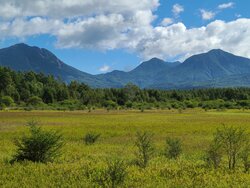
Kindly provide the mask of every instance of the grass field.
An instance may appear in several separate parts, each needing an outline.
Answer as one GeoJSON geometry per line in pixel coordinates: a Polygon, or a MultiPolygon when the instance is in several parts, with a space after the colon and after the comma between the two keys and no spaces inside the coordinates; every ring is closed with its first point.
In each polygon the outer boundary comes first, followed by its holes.
{"type": "Polygon", "coordinates": [[[207,168],[204,161],[202,160],[204,153],[212,138],[214,131],[223,124],[233,126],[238,126],[246,129],[250,132],[250,111],[231,110],[219,112],[215,111],[206,112],[200,109],[194,110],[186,110],[180,113],[176,110],[147,111],[143,112],[135,111],[111,111],[97,110],[90,113],[77,111],[73,112],[40,111],[28,112],[17,111],[9,112],[0,112],[0,187],[89,187],[98,186],[91,179],[86,177],[86,170],[90,168],[95,169],[104,169],[107,159],[120,158],[128,163],[127,176],[122,187],[250,187],[250,173],[243,173],[243,167],[239,164],[236,170],[232,173],[223,167],[217,170],[211,168],[207,168]],[[60,130],[63,135],[66,144],[63,148],[63,155],[53,163],[43,164],[38,164],[29,162],[21,163],[16,163],[11,165],[7,162],[11,157],[15,151],[13,140],[20,137],[24,134],[28,134],[28,129],[25,123],[32,119],[38,120],[44,130],[60,130]],[[137,131],[148,131],[154,134],[154,142],[156,149],[154,157],[147,168],[143,169],[133,165],[134,155],[136,149],[134,145],[135,139],[135,135],[137,131]],[[164,148],[166,137],[177,137],[181,139],[183,144],[183,154],[178,160],[171,160],[167,159],[162,155],[164,148]],[[91,146],[86,146],[83,141],[83,136],[88,132],[102,133],[97,143],[91,146]]]}

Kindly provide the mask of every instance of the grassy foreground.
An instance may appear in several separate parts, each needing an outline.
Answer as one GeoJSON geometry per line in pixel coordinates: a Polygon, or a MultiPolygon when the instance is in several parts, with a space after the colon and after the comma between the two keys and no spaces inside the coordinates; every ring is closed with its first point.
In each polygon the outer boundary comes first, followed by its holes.
{"type": "Polygon", "coordinates": [[[108,111],[97,110],[89,113],[80,111],[74,112],[37,111],[31,112],[0,112],[0,187],[92,187],[96,186],[92,180],[86,176],[86,171],[90,169],[101,169],[106,166],[106,161],[110,159],[117,158],[123,159],[128,164],[127,175],[123,187],[250,187],[250,173],[243,173],[243,167],[239,164],[236,170],[230,172],[225,168],[221,168],[216,170],[207,167],[203,159],[204,152],[212,138],[214,131],[223,124],[234,126],[239,126],[250,131],[250,111],[231,110],[221,112],[213,111],[206,112],[197,108],[196,110],[186,110],[181,113],[173,110],[149,111],[142,112],[136,111],[108,111]],[[63,148],[63,155],[53,163],[43,164],[38,164],[29,162],[10,165],[7,161],[11,158],[15,150],[13,142],[14,138],[20,138],[23,134],[27,134],[28,129],[24,124],[31,119],[39,120],[44,130],[60,130],[63,135],[66,144],[63,148]],[[154,133],[154,142],[156,149],[155,156],[150,162],[149,166],[143,170],[133,164],[136,149],[134,145],[136,131],[147,131],[154,133]],[[167,136],[180,138],[183,143],[183,154],[179,159],[175,160],[166,159],[162,154],[167,136]],[[89,132],[101,133],[101,137],[96,144],[90,146],[84,145],[83,136],[89,132]]]}

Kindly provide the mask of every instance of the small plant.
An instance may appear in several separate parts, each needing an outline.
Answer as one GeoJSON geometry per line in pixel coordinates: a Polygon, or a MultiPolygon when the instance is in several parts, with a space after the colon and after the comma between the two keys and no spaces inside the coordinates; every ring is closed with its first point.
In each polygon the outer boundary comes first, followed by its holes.
{"type": "Polygon", "coordinates": [[[145,132],[142,133],[138,132],[137,132],[136,136],[136,140],[135,145],[137,148],[137,152],[136,154],[137,158],[136,162],[140,167],[145,168],[147,165],[154,152],[153,142],[152,141],[152,137],[153,135],[149,133],[145,132]]]}
{"type": "Polygon", "coordinates": [[[36,122],[32,120],[26,124],[29,126],[30,132],[30,136],[24,136],[19,140],[15,140],[15,144],[17,147],[17,151],[12,160],[11,161],[12,163],[16,161],[18,162],[20,161],[24,161],[26,160],[34,162],[40,162],[44,163],[53,161],[54,159],[60,155],[60,150],[63,145],[62,136],[62,135],[57,132],[52,131],[48,132],[49,131],[43,131],[39,125],[38,127],[36,122]]]}
{"type": "Polygon", "coordinates": [[[173,159],[177,159],[181,153],[182,152],[181,141],[182,140],[175,138],[177,139],[171,138],[167,138],[166,141],[166,145],[167,143],[165,153],[166,157],[173,159]]]}
{"type": "Polygon", "coordinates": [[[91,145],[95,143],[101,135],[102,134],[91,133],[87,133],[84,137],[84,141],[86,145],[91,145]]]}
{"type": "Polygon", "coordinates": [[[126,164],[121,160],[117,159],[110,161],[108,161],[105,168],[99,169],[87,169],[87,173],[86,174],[88,178],[89,178],[96,184],[100,187],[115,188],[123,184],[126,178],[127,174],[126,168],[127,168],[126,164]]]}
{"type": "Polygon", "coordinates": [[[26,123],[26,126],[30,127],[34,127],[39,125],[39,122],[37,120],[33,119],[31,120],[26,123]]]}
{"type": "Polygon", "coordinates": [[[113,160],[115,161],[110,161],[108,162],[108,166],[105,174],[106,174],[107,179],[111,180],[110,181],[111,187],[114,188],[123,183],[127,174],[126,171],[126,166],[123,161],[119,160],[113,160]]]}

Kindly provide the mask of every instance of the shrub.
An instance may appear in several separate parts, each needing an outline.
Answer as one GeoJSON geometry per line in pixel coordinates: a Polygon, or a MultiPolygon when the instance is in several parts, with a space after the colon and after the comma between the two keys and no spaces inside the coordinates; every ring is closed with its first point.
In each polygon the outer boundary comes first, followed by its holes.
{"type": "Polygon", "coordinates": [[[84,137],[84,141],[86,145],[90,145],[95,143],[101,135],[102,134],[91,133],[87,133],[84,137]]]}
{"type": "Polygon", "coordinates": [[[214,142],[209,146],[209,149],[207,150],[205,159],[209,166],[213,166],[215,169],[218,168],[221,162],[222,156],[221,147],[218,143],[214,142]]]}
{"type": "Polygon", "coordinates": [[[100,169],[96,169],[90,170],[92,169],[87,169],[87,174],[86,172],[87,177],[91,179],[93,182],[94,183],[98,185],[98,187],[102,187],[113,188],[117,187],[123,184],[127,175],[126,168],[127,168],[126,164],[122,161],[118,159],[112,161],[108,161],[105,168],[100,169]]]}
{"type": "Polygon", "coordinates": [[[108,162],[108,166],[106,171],[105,174],[106,176],[110,181],[111,186],[110,187],[114,188],[123,183],[125,179],[126,175],[126,166],[123,161],[117,160],[112,161],[108,162]]]}
{"type": "Polygon", "coordinates": [[[37,120],[33,119],[31,120],[26,123],[26,126],[30,127],[34,127],[39,125],[39,122],[37,120]]]}
{"type": "Polygon", "coordinates": [[[245,170],[245,172],[248,172],[250,168],[250,147],[248,144],[242,151],[241,155],[241,159],[242,159],[245,170]]]}
{"type": "Polygon", "coordinates": [[[49,131],[43,131],[34,121],[32,122],[28,122],[27,125],[29,126],[30,132],[30,136],[24,136],[19,140],[15,140],[15,144],[17,147],[17,151],[12,160],[12,162],[18,161],[17,162],[26,160],[34,162],[40,162],[44,163],[53,161],[54,159],[60,155],[60,150],[63,145],[62,136],[62,135],[57,132],[52,131],[48,132],[49,131]]]}
{"type": "Polygon", "coordinates": [[[136,140],[135,145],[137,148],[137,152],[136,154],[137,158],[136,162],[140,167],[145,168],[147,165],[154,152],[154,149],[152,141],[152,137],[153,135],[149,133],[145,132],[141,133],[139,132],[137,132],[136,136],[136,140]]]}
{"type": "Polygon", "coordinates": [[[1,103],[0,104],[0,110],[4,110],[6,107],[6,105],[1,103]]]}
{"type": "Polygon", "coordinates": [[[27,102],[28,105],[37,106],[44,104],[43,103],[42,99],[41,98],[36,96],[33,96],[29,98],[27,102]]]}
{"type": "Polygon", "coordinates": [[[215,142],[222,146],[222,150],[226,153],[228,160],[228,168],[231,169],[235,169],[236,164],[239,158],[239,155],[242,151],[248,142],[247,135],[246,131],[240,128],[236,128],[223,126],[223,128],[221,129],[217,129],[217,130],[215,134],[215,142]]]}
{"type": "Polygon", "coordinates": [[[6,106],[8,107],[12,105],[14,102],[14,100],[9,96],[3,96],[1,99],[1,103],[6,106]]]}
{"type": "Polygon", "coordinates": [[[181,153],[182,152],[181,141],[182,140],[175,138],[177,139],[171,138],[167,138],[166,140],[166,144],[165,155],[169,158],[173,159],[177,159],[181,153]]]}
{"type": "Polygon", "coordinates": [[[105,107],[110,109],[114,109],[117,108],[117,103],[111,100],[108,100],[104,102],[103,105],[105,107]]]}

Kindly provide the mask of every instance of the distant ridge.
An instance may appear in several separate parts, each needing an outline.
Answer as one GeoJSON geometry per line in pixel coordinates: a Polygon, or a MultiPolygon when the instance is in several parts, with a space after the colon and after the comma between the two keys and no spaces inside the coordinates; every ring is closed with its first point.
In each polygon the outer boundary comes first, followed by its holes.
{"type": "Polygon", "coordinates": [[[44,48],[32,47],[22,43],[6,48],[0,49],[0,66],[5,66],[17,71],[29,71],[40,72],[52,75],[67,82],[74,80],[83,82],[93,87],[108,88],[113,87],[115,88],[122,87],[128,83],[132,83],[142,88],[176,89],[184,89],[208,87],[250,87],[250,59],[234,55],[219,49],[214,49],[206,53],[198,54],[186,59],[183,63],[177,62],[170,63],[157,58],[153,58],[148,61],[142,63],[137,67],[131,71],[127,72],[121,71],[113,71],[109,73],[97,75],[92,75],[76,69],[64,63],[52,53],[44,48]]]}
{"type": "Polygon", "coordinates": [[[97,78],[91,74],[85,73],[74,68],[66,64],[59,59],[52,53],[46,49],[42,48],[35,47],[29,46],[23,43],[20,43],[7,48],[0,49],[0,66],[5,66],[17,71],[33,71],[38,73],[41,72],[48,75],[52,75],[65,81],[65,82],[69,82],[73,80],[81,81],[86,83],[94,87],[100,87],[105,84],[100,82],[97,78]]]}

